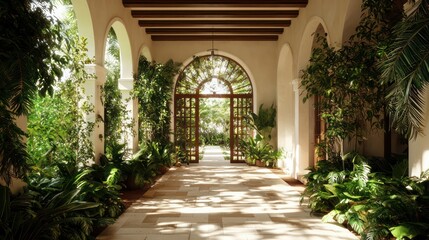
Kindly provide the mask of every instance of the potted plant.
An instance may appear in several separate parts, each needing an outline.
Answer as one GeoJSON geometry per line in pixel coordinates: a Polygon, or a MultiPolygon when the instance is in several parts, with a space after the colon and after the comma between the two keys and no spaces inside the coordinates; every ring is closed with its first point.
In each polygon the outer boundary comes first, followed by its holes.
{"type": "Polygon", "coordinates": [[[265,160],[269,158],[269,154],[272,149],[271,145],[265,142],[262,136],[263,135],[257,134],[255,138],[249,137],[246,141],[242,141],[241,145],[243,150],[243,154],[245,155],[247,164],[250,165],[255,165],[261,167],[265,166],[265,160]]]}
{"type": "Polygon", "coordinates": [[[264,108],[262,103],[259,108],[259,114],[251,113],[245,117],[245,119],[248,125],[255,130],[256,134],[254,137],[250,137],[245,140],[241,142],[241,147],[244,155],[245,155],[247,163],[250,165],[256,165],[262,167],[274,164],[280,156],[277,151],[270,145],[271,135],[272,130],[275,126],[276,110],[272,104],[270,108],[264,108]]]}
{"type": "Polygon", "coordinates": [[[270,149],[264,160],[264,165],[268,167],[274,168],[276,166],[278,159],[282,156],[283,152],[282,150],[278,150],[271,148],[273,149],[270,149]]]}

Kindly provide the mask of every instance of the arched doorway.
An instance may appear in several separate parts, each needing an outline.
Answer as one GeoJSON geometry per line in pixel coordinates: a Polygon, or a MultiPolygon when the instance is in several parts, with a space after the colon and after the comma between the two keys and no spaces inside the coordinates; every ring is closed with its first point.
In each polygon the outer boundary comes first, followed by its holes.
{"type": "Polygon", "coordinates": [[[250,134],[250,130],[244,120],[244,116],[253,110],[253,88],[249,77],[243,67],[233,60],[224,56],[217,55],[213,54],[209,55],[195,57],[193,61],[186,66],[180,74],[176,83],[174,97],[174,140],[176,147],[179,147],[185,154],[189,162],[199,163],[199,115],[200,99],[207,98],[224,98],[229,99],[230,105],[230,125],[229,129],[230,139],[229,143],[230,151],[230,163],[244,162],[245,160],[240,148],[240,141],[250,134]]]}

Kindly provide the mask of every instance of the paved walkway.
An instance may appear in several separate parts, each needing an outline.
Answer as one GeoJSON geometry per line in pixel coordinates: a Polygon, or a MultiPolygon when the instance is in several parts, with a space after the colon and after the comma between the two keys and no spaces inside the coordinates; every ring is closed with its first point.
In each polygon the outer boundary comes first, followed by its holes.
{"type": "Polygon", "coordinates": [[[283,240],[287,239],[296,240],[335,240],[358,239],[345,228],[333,224],[322,223],[320,218],[310,216],[309,210],[299,204],[300,196],[296,189],[288,185],[269,169],[248,166],[244,164],[231,164],[223,158],[219,147],[206,147],[204,158],[198,163],[171,169],[139,200],[129,208],[116,222],[101,233],[97,239],[122,240],[168,240],[197,240],[201,239],[216,240],[283,240]]]}

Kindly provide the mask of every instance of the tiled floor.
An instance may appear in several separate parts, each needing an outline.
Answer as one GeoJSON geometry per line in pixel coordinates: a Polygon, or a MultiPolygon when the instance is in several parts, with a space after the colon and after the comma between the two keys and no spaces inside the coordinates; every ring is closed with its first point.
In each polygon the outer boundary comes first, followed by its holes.
{"type": "Polygon", "coordinates": [[[248,166],[244,164],[232,164],[223,159],[219,148],[207,148],[203,160],[198,164],[173,168],[162,177],[153,188],[146,192],[143,197],[130,207],[117,221],[102,232],[97,239],[104,240],[132,240],[136,239],[157,240],[171,239],[176,240],[195,240],[199,239],[220,240],[249,240],[264,239],[268,240],[281,239],[302,240],[306,239],[335,240],[356,239],[358,238],[342,227],[334,224],[322,223],[320,218],[310,216],[309,210],[299,204],[300,195],[295,188],[288,185],[268,169],[248,166]]]}

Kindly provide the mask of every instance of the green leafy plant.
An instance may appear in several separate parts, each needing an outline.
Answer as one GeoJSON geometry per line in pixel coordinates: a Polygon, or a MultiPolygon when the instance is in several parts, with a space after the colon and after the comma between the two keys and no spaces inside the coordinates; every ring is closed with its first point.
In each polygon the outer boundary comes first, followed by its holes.
{"type": "Polygon", "coordinates": [[[416,5],[405,18],[396,25],[393,32],[394,36],[393,43],[382,52],[385,57],[379,64],[382,70],[382,80],[388,87],[388,92],[387,97],[390,115],[392,119],[392,126],[398,132],[409,138],[415,138],[422,131],[424,123],[424,107],[424,102],[423,93],[429,81],[429,57],[427,53],[429,50],[429,20],[429,1],[423,0],[421,1],[409,1],[416,5]]]}
{"type": "Polygon", "coordinates": [[[173,155],[176,163],[178,162],[181,163],[187,163],[185,164],[189,165],[189,162],[186,156],[186,154],[179,146],[175,146],[175,150],[173,155]]]}
{"type": "Polygon", "coordinates": [[[0,228],[0,235],[6,239],[23,240],[56,239],[85,239],[90,233],[92,229],[92,216],[84,214],[84,212],[96,208],[99,204],[79,201],[78,196],[82,192],[78,189],[70,191],[62,191],[55,194],[50,198],[40,199],[37,192],[31,192],[27,191],[17,196],[12,196],[8,187],[0,186],[0,197],[1,201],[0,210],[0,217],[1,221],[0,228]]]}
{"type": "Polygon", "coordinates": [[[90,61],[86,55],[86,41],[78,37],[73,39],[75,47],[70,53],[69,57],[74,61],[70,66],[70,76],[57,84],[53,95],[44,97],[37,96],[33,99],[34,104],[28,118],[28,132],[29,136],[27,145],[30,156],[29,163],[37,169],[41,170],[50,165],[60,161],[74,162],[78,164],[86,165],[88,161],[94,157],[90,137],[92,131],[95,123],[85,120],[85,116],[93,112],[93,106],[89,103],[88,98],[83,97],[84,91],[84,82],[89,78],[94,77],[85,72],[85,64],[90,61]]]}
{"type": "Polygon", "coordinates": [[[129,113],[123,101],[121,92],[118,87],[118,83],[120,78],[120,52],[119,43],[115,32],[112,27],[108,34],[107,41],[105,65],[108,70],[105,83],[102,89],[102,100],[104,107],[104,128],[105,150],[107,153],[111,151],[111,148],[114,148],[117,143],[127,141],[127,135],[134,134],[133,129],[133,121],[129,117],[129,113]]]}
{"type": "Polygon", "coordinates": [[[147,157],[158,164],[160,168],[161,167],[165,167],[167,168],[171,167],[173,161],[172,156],[171,150],[171,146],[170,144],[162,145],[161,143],[155,142],[147,142],[146,144],[145,151],[148,153],[147,157]]]}
{"type": "Polygon", "coordinates": [[[174,62],[170,60],[163,64],[148,61],[145,57],[141,56],[139,60],[139,66],[138,73],[134,76],[135,80],[133,92],[133,96],[138,100],[139,106],[139,142],[154,140],[158,141],[162,144],[168,144],[169,142],[170,127],[171,113],[170,108],[173,89],[173,79],[179,69],[180,64],[174,62]]]}
{"type": "Polygon", "coordinates": [[[254,165],[256,160],[258,160],[262,161],[268,158],[269,154],[272,149],[271,145],[270,145],[263,139],[262,135],[258,134],[253,138],[254,137],[249,137],[245,140],[242,140],[240,146],[246,158],[246,160],[249,164],[254,165]]]}
{"type": "Polygon", "coordinates": [[[262,103],[259,108],[258,114],[251,112],[253,113],[251,113],[245,117],[247,124],[255,130],[259,134],[269,141],[270,139],[271,141],[271,133],[276,124],[276,110],[273,104],[272,106],[271,104],[270,108],[264,108],[262,103]]]}
{"type": "Polygon", "coordinates": [[[270,145],[271,135],[272,130],[275,126],[276,116],[276,110],[272,104],[270,108],[264,108],[262,103],[259,108],[259,114],[251,113],[245,117],[247,124],[256,131],[256,135],[254,137],[250,137],[240,142],[240,147],[248,162],[252,165],[257,161],[261,161],[267,166],[275,167],[277,161],[281,156],[282,152],[280,150],[276,150],[270,145]]]}
{"type": "Polygon", "coordinates": [[[0,2],[0,25],[2,30],[0,42],[0,129],[2,136],[0,140],[0,154],[2,158],[0,162],[0,176],[9,184],[12,177],[23,177],[28,169],[26,164],[27,156],[23,142],[24,133],[16,125],[14,121],[17,117],[28,114],[32,104],[32,98],[39,93],[40,95],[53,94],[53,85],[62,75],[62,69],[68,62],[67,54],[61,54],[69,48],[63,47],[65,43],[61,23],[46,13],[52,10],[52,2],[45,0],[25,0],[17,2],[4,1],[0,2]]]}
{"type": "Polygon", "coordinates": [[[319,46],[314,48],[307,68],[303,70],[301,86],[303,90],[303,98],[304,102],[312,98],[316,98],[317,108],[321,116],[315,116],[322,119],[326,126],[324,139],[320,145],[321,154],[329,158],[336,154],[342,155],[344,140],[347,139],[354,144],[352,149],[357,151],[359,143],[365,141],[370,129],[383,129],[385,101],[385,86],[380,83],[381,72],[377,65],[382,60],[380,50],[385,48],[389,45],[392,38],[392,26],[398,20],[403,12],[395,8],[391,0],[381,1],[362,1],[362,17],[354,35],[338,49],[329,46],[324,36],[315,36],[319,46]]]}
{"type": "Polygon", "coordinates": [[[418,178],[410,178],[400,175],[396,178],[392,176],[391,170],[387,172],[373,172],[369,163],[373,162],[356,153],[345,154],[345,159],[332,159],[319,161],[316,168],[312,169],[306,176],[307,185],[302,197],[309,199],[309,205],[313,213],[324,215],[323,220],[328,221],[334,220],[349,227],[361,235],[362,239],[388,239],[393,236],[400,239],[423,239],[427,238],[427,230],[429,226],[428,209],[428,179],[424,177],[418,178]]]}
{"type": "Polygon", "coordinates": [[[148,153],[147,148],[143,145],[137,153],[133,155],[132,160],[128,161],[126,167],[124,171],[127,176],[127,189],[145,188],[149,187],[149,185],[153,183],[154,179],[157,174],[159,169],[159,165],[154,158],[149,157],[150,153],[148,153]]]}
{"type": "Polygon", "coordinates": [[[199,133],[200,145],[220,145],[229,146],[230,129],[230,104],[229,100],[225,99],[200,99],[199,112],[199,122],[200,131],[199,133]]]}

